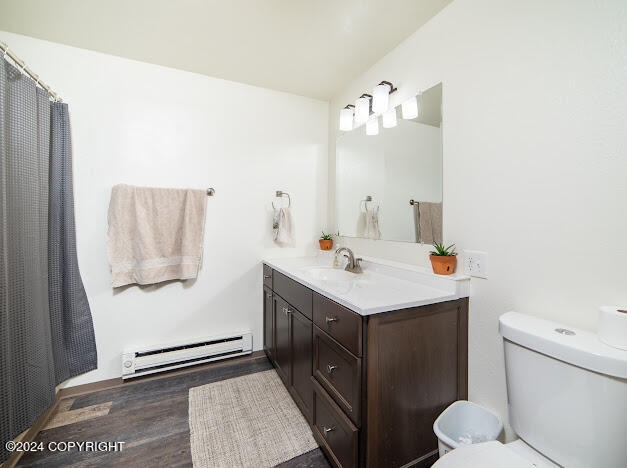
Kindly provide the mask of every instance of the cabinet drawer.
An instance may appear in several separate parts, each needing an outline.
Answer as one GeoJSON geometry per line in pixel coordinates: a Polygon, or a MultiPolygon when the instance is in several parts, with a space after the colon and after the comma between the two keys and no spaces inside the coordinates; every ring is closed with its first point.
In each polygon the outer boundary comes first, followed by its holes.
{"type": "Polygon", "coordinates": [[[263,285],[271,289],[272,289],[273,285],[273,271],[271,267],[265,264],[263,264],[263,285]]]}
{"type": "Polygon", "coordinates": [[[362,352],[362,317],[354,312],[314,292],[313,303],[313,321],[319,328],[327,333],[334,338],[342,345],[357,356],[361,356],[362,352]]]}
{"type": "Polygon", "coordinates": [[[360,421],[361,373],[361,359],[354,356],[316,326],[314,327],[313,373],[317,380],[354,423],[359,427],[360,421]]]}
{"type": "Polygon", "coordinates": [[[275,293],[279,295],[305,316],[310,319],[312,318],[312,291],[299,283],[276,271],[273,271],[273,289],[275,293]]]}
{"type": "Polygon", "coordinates": [[[337,406],[322,387],[312,378],[314,389],[314,417],[313,432],[315,437],[325,452],[336,466],[347,468],[357,467],[358,457],[358,430],[344,414],[341,409],[337,406]]]}

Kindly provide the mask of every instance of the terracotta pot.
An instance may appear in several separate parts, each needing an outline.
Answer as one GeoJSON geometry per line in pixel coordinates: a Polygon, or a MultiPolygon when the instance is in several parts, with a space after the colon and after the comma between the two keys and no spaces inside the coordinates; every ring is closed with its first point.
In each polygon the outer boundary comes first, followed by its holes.
{"type": "Polygon", "coordinates": [[[331,239],[327,240],[319,239],[320,249],[323,250],[327,251],[332,249],[333,245],[333,240],[331,239]]]}
{"type": "Polygon", "coordinates": [[[442,256],[430,255],[430,259],[434,273],[444,275],[449,275],[454,273],[456,267],[457,261],[457,257],[453,255],[454,256],[442,256]]]}

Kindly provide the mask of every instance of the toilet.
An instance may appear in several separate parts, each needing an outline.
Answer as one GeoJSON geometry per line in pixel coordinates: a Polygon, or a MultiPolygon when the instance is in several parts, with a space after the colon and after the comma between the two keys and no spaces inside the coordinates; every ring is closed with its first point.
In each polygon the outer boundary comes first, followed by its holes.
{"type": "Polygon", "coordinates": [[[504,346],[509,422],[520,439],[506,445],[496,441],[462,446],[444,455],[433,466],[439,468],[466,467],[498,468],[539,467],[586,467],[623,468],[627,466],[627,444],[624,437],[627,432],[627,351],[614,348],[600,341],[596,334],[514,312],[508,312],[499,318],[499,329],[504,341],[504,346]]]}

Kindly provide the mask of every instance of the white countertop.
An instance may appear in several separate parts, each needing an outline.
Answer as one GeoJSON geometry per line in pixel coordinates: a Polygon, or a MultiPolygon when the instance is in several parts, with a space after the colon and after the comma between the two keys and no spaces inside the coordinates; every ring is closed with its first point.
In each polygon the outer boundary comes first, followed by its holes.
{"type": "Polygon", "coordinates": [[[367,257],[361,262],[363,273],[355,276],[351,281],[331,281],[316,279],[307,273],[308,268],[317,267],[332,267],[333,255],[322,255],[314,257],[284,258],[263,260],[265,264],[313,290],[363,316],[401,309],[454,300],[469,296],[469,277],[457,274],[446,276],[435,274],[429,269],[367,257]]]}

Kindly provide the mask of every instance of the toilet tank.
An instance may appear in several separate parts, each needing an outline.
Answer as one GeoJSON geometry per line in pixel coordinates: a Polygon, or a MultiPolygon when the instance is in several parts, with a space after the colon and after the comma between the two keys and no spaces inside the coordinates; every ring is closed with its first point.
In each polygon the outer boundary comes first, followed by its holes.
{"type": "Polygon", "coordinates": [[[517,435],[536,450],[560,465],[568,467],[627,467],[627,457],[627,352],[609,346],[599,341],[596,334],[515,312],[508,312],[500,317],[499,329],[504,341],[505,365],[507,386],[509,421],[517,435]]]}

